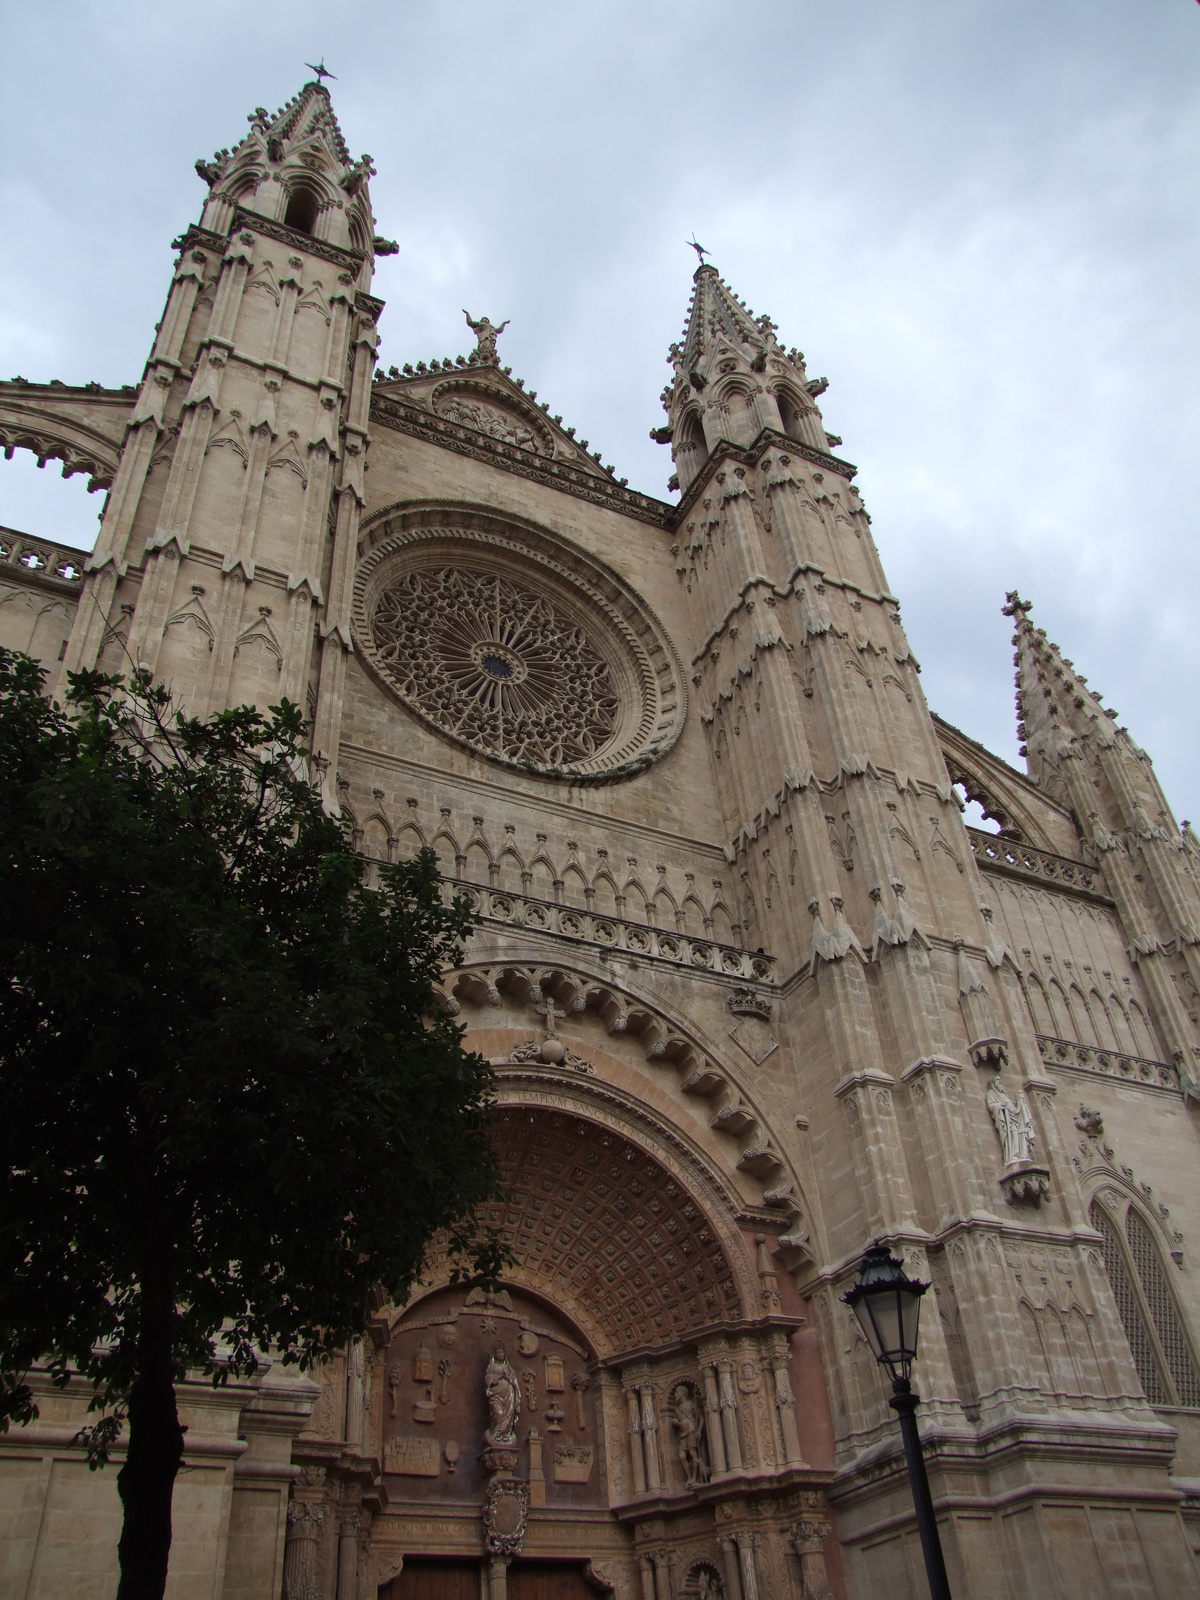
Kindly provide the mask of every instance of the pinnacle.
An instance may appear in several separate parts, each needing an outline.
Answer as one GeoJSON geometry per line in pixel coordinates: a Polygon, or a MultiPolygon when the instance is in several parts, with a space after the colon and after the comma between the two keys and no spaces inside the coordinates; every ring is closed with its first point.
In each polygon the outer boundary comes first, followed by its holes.
{"type": "Polygon", "coordinates": [[[1111,726],[1118,713],[1103,707],[1098,693],[1088,688],[1086,676],[1076,671],[1073,663],[1046,634],[1029,620],[1032,603],[1021,599],[1017,591],[1009,591],[1002,612],[1014,620],[1013,636],[1018,734],[1022,741],[1019,752],[1029,761],[1031,776],[1038,780],[1042,760],[1055,760],[1065,751],[1093,738],[1110,745],[1113,736],[1111,726]]]}

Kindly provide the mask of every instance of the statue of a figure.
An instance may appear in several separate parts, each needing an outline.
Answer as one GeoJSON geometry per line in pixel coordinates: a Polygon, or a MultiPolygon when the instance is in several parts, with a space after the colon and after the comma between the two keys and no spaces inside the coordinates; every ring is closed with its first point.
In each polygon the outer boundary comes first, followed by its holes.
{"type": "Polygon", "coordinates": [[[498,364],[499,360],[496,341],[498,337],[509,324],[511,319],[507,319],[497,327],[485,316],[478,321],[473,320],[469,312],[464,307],[464,315],[468,324],[476,336],[477,344],[470,358],[472,362],[498,364]]]}
{"type": "Polygon", "coordinates": [[[521,1394],[517,1373],[507,1359],[504,1344],[498,1343],[492,1347],[491,1355],[485,1374],[485,1392],[489,1410],[490,1426],[485,1435],[485,1442],[492,1447],[510,1446],[515,1442],[517,1421],[521,1408],[521,1394]]]}
{"type": "Polygon", "coordinates": [[[697,1576],[697,1592],[701,1600],[723,1600],[723,1592],[720,1579],[706,1567],[702,1567],[697,1576]]]}
{"type": "Polygon", "coordinates": [[[986,1102],[1000,1138],[1005,1166],[1030,1161],[1036,1134],[1031,1113],[1023,1091],[1018,1091],[1017,1100],[1012,1099],[1004,1089],[998,1074],[992,1078],[986,1093],[986,1102]]]}
{"type": "Polygon", "coordinates": [[[687,1486],[693,1486],[707,1480],[707,1467],[703,1457],[703,1417],[694,1395],[687,1386],[680,1384],[674,1389],[671,1413],[671,1421],[678,1434],[678,1458],[683,1469],[687,1486]]]}

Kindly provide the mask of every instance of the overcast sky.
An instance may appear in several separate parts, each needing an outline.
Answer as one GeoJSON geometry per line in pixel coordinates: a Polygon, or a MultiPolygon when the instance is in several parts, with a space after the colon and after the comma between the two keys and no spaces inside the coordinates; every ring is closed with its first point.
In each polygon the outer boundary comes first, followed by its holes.
{"type": "MultiPolygon", "coordinates": [[[[380,231],[402,246],[378,271],[385,365],[467,352],[461,308],[511,320],[502,357],[638,488],[667,498],[669,452],[648,439],[691,287],[693,229],[737,292],[830,380],[824,416],[851,460],[935,710],[1017,764],[1005,591],[1013,587],[1151,755],[1178,817],[1200,818],[1197,704],[1200,483],[1200,229],[1195,178],[1200,117],[1200,6],[1193,0],[459,0],[273,4],[4,1],[5,85],[0,111],[0,370],[34,379],[137,381],[169,281],[171,239],[199,214],[205,191],[192,162],[240,139],[255,105],[273,110],[310,76],[303,63],[325,58],[346,143],[376,158],[372,194],[380,231]]],[[[0,522],[83,545],[93,541],[99,500],[25,456],[0,466],[0,522]]]]}

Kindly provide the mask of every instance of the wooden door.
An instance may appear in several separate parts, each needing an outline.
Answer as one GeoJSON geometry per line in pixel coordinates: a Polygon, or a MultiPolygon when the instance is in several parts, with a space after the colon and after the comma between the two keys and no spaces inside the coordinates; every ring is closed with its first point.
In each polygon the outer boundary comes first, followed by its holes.
{"type": "Polygon", "coordinates": [[[584,1579],[582,1564],[575,1563],[524,1561],[516,1560],[509,1566],[507,1574],[507,1600],[595,1600],[584,1579]]]}
{"type": "Polygon", "coordinates": [[[480,1563],[476,1560],[424,1559],[407,1557],[402,1571],[383,1593],[391,1600],[481,1600],[480,1563]]]}

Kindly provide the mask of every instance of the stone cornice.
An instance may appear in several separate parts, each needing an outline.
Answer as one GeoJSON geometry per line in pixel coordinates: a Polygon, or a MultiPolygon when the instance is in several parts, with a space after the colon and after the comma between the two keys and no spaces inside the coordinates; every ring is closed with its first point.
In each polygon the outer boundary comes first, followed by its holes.
{"type": "Polygon", "coordinates": [[[235,213],[228,234],[220,234],[193,224],[171,243],[173,249],[185,251],[196,247],[222,256],[238,231],[244,229],[272,239],[293,249],[305,251],[356,275],[361,269],[363,257],[320,240],[267,218],[238,208],[235,213]]]}
{"type": "Polygon", "coordinates": [[[235,212],[230,231],[230,238],[242,229],[265,236],[296,250],[307,252],[331,263],[356,276],[362,267],[363,257],[355,253],[314,238],[308,234],[267,218],[238,208],[235,212]]]}
{"type": "Polygon", "coordinates": [[[769,429],[764,429],[749,447],[743,447],[722,439],[711,450],[703,467],[674,511],[674,525],[679,525],[708,487],[715,471],[725,462],[731,461],[749,468],[756,465],[768,448],[779,449],[850,481],[858,473],[856,466],[806,443],[769,429]]]}
{"type": "Polygon", "coordinates": [[[372,395],[370,421],[469,457],[666,530],[672,526],[673,507],[604,479],[566,462],[538,456],[479,431],[376,393],[372,395]]]}
{"type": "Polygon", "coordinates": [[[229,242],[229,237],[193,224],[188,227],[179,237],[172,241],[171,248],[175,250],[184,251],[197,248],[221,255],[229,242]]]}

